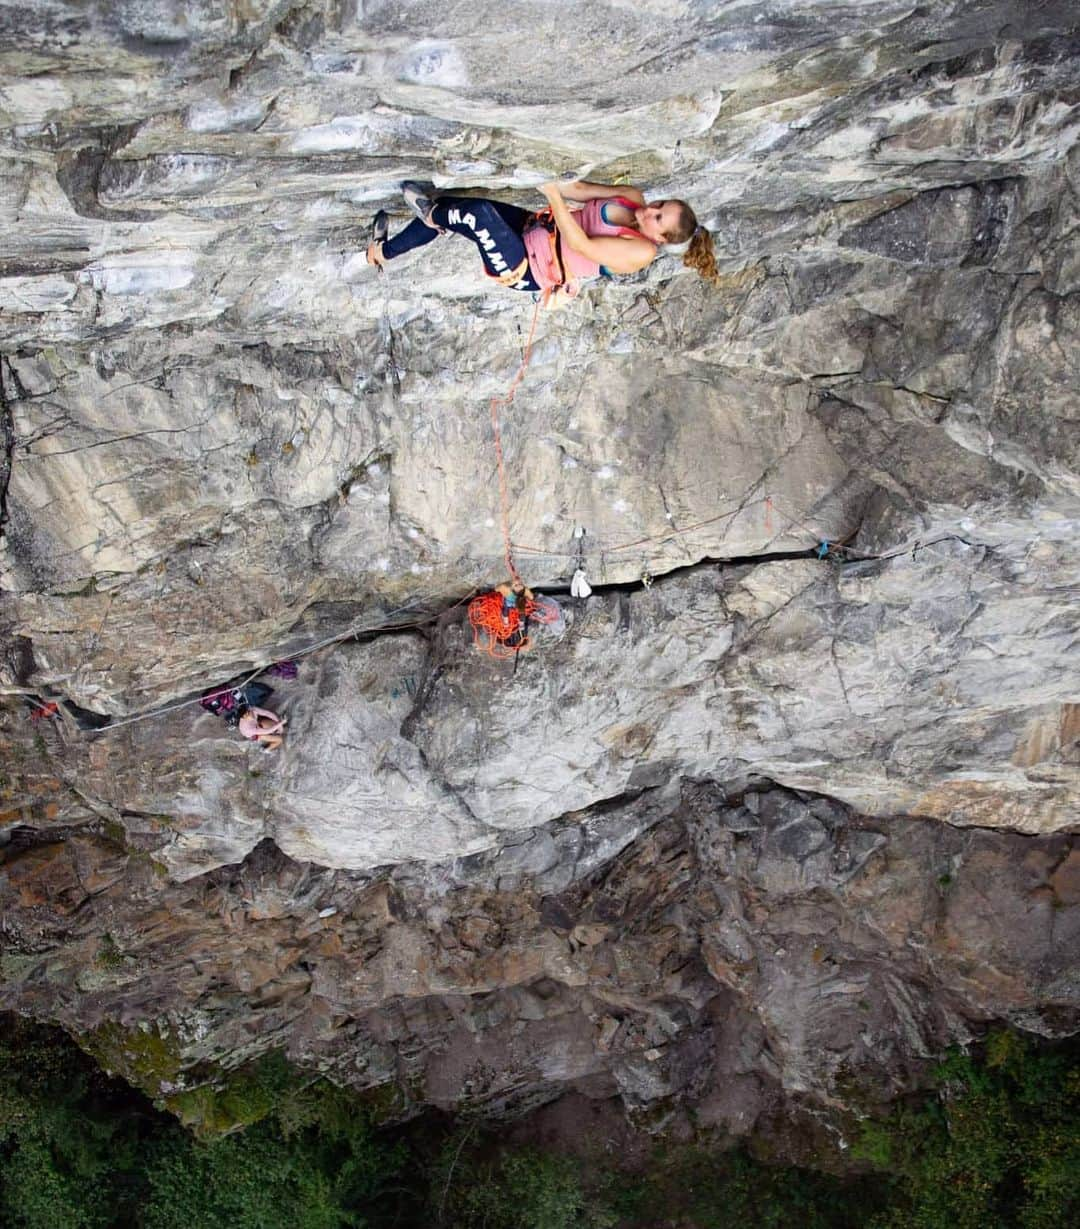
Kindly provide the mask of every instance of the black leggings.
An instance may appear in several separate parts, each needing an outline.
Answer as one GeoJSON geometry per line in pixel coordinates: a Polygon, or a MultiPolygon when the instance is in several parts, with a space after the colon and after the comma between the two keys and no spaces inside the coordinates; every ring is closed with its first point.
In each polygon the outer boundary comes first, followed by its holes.
{"type": "MultiPolygon", "coordinates": [[[[527,258],[522,235],[531,213],[523,208],[483,198],[440,196],[432,212],[432,219],[441,231],[434,230],[419,219],[414,220],[401,232],[384,243],[382,252],[384,259],[391,260],[407,252],[433,242],[444,231],[452,231],[469,239],[478,247],[486,272],[496,277],[516,268],[527,258]]],[[[538,291],[539,287],[527,266],[523,277],[509,285],[513,290],[538,291]]]]}

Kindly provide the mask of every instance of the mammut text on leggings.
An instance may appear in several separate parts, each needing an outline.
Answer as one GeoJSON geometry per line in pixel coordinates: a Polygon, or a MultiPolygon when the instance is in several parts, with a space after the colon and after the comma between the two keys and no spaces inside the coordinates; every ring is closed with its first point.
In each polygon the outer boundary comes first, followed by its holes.
{"type": "MultiPolygon", "coordinates": [[[[526,257],[522,233],[531,214],[523,208],[482,198],[440,196],[430,216],[438,227],[464,236],[474,242],[480,252],[486,271],[496,277],[516,268],[526,257]]],[[[441,234],[418,219],[383,245],[383,257],[389,260],[434,241],[441,234]]],[[[511,284],[514,290],[535,291],[540,288],[528,270],[521,279],[511,284]]]]}

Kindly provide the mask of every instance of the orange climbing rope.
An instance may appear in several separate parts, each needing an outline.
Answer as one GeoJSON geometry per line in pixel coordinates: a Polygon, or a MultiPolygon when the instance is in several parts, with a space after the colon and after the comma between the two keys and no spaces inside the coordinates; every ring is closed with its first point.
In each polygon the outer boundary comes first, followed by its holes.
{"type": "MultiPolygon", "coordinates": [[[[501,592],[494,590],[474,598],[469,604],[468,615],[473,631],[475,645],[497,660],[508,660],[531,648],[532,642],[526,631],[529,619],[545,625],[554,622],[559,618],[558,608],[554,603],[522,595],[521,605],[506,603],[501,592]]],[[[498,472],[501,522],[506,568],[515,589],[524,589],[524,584],[515,564],[510,529],[510,500],[501,435],[500,409],[511,404],[528,368],[540,310],[544,300],[538,297],[519,366],[505,394],[492,398],[490,403],[492,428],[498,472]]]]}
{"type": "MultiPolygon", "coordinates": [[[[474,598],[469,604],[468,615],[473,631],[475,645],[498,660],[507,660],[529,649],[532,643],[523,626],[530,619],[543,623],[553,622],[557,617],[557,610],[553,612],[548,605],[527,597],[523,600],[523,613],[516,604],[506,608],[502,592],[492,591],[474,598]]],[[[542,300],[538,299],[523,352],[520,365],[505,394],[491,398],[491,418],[498,473],[501,521],[506,569],[514,586],[523,588],[524,584],[514,562],[510,529],[509,492],[502,444],[499,410],[511,404],[528,367],[542,300]]]]}
{"type": "MultiPolygon", "coordinates": [[[[521,613],[516,605],[505,609],[503,593],[492,591],[474,598],[469,604],[468,615],[473,631],[475,645],[497,660],[509,660],[519,653],[528,651],[532,643],[524,628],[521,613]]],[[[524,618],[544,625],[555,622],[560,615],[554,603],[526,598],[524,604],[524,618]]]]}
{"type": "Polygon", "coordinates": [[[504,543],[504,556],[508,572],[515,583],[523,584],[514,563],[509,522],[509,499],[501,437],[499,414],[500,406],[510,406],[528,367],[542,300],[538,299],[519,368],[505,395],[491,398],[491,416],[498,470],[502,527],[504,543]]]}

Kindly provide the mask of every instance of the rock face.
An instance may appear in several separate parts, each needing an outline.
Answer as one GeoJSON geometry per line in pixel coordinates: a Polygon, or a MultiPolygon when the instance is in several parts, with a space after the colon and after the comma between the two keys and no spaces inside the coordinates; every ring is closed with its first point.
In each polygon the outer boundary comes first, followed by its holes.
{"type": "Polygon", "coordinates": [[[921,1060],[993,1017],[1053,1036],[1080,1024],[1075,952],[1080,930],[1080,853],[1072,839],[963,830],[928,820],[867,821],[831,800],[765,786],[728,799],[712,782],[686,782],[677,793],[651,788],[433,872],[415,865],[372,876],[309,867],[289,860],[265,842],[242,864],[169,887],[156,877],[151,859],[86,830],[63,841],[22,831],[9,846],[9,940],[0,1005],[57,1017],[96,1051],[108,1040],[107,1059],[160,1097],[173,1095],[200,1060],[230,1065],[279,1044],[296,1060],[363,1089],[393,1081],[403,1099],[398,1108],[471,1105],[492,1113],[520,1112],[565,1092],[613,1097],[673,1130],[693,1108],[697,1123],[743,1136],[787,1101],[810,1097],[825,1107],[845,1106],[857,1086],[863,1099],[884,1100],[909,1086],[921,1060]],[[145,1066],[138,1025],[161,1036],[156,1066],[145,1066]],[[117,1024],[135,1040],[117,1042],[117,1024]]]}
{"type": "Polygon", "coordinates": [[[228,1065],[276,1044],[361,1086],[396,1078],[413,1103],[523,1108],[570,1089],[642,1106],[687,1104],[738,1133],[780,1097],[842,1103],[850,1073],[867,1073],[883,1096],[902,1086],[922,1055],[996,1017],[1054,1034],[1076,1026],[1071,838],[1080,812],[1080,670],[1077,666],[1080,504],[1080,30],[1069,2],[595,4],[191,2],[76,5],[55,1],[0,14],[0,399],[4,656],[5,958],[0,1004],[62,1020],[76,1031],[156,1020],[176,1045],[176,1071],[209,1057],[228,1065]],[[686,196],[714,234],[722,276],[709,287],[666,253],[644,274],[592,287],[563,312],[540,315],[525,381],[502,417],[514,552],[528,582],[562,597],[563,617],[514,668],[474,652],[463,610],[468,595],[503,578],[503,543],[489,401],[511,384],[533,319],[528,297],[490,288],[467,244],[447,237],[376,274],[359,259],[374,209],[402,210],[395,183],[406,176],[536,204],[536,183],[562,174],[642,183],[654,197],[686,196]],[[290,720],[286,752],[263,757],[189,702],[201,690],[292,654],[302,667],[273,700],[290,720]],[[59,715],[32,720],[20,694],[59,700],[59,715]],[[598,591],[583,603],[564,593],[580,565],[598,591]]]}

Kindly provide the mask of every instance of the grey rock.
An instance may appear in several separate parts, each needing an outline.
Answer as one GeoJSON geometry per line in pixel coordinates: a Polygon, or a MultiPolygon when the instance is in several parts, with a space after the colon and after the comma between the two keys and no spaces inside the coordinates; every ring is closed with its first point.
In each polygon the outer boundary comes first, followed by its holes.
{"type": "MultiPolygon", "coordinates": [[[[423,863],[366,876],[305,866],[264,843],[241,865],[167,885],[131,853],[118,860],[114,838],[88,830],[66,841],[26,829],[9,844],[1,889],[8,929],[0,1007],[51,1016],[78,1034],[108,1019],[132,1027],[153,1003],[155,1028],[172,1036],[185,1080],[207,1062],[237,1063],[284,1043],[295,1060],[359,1088],[397,1080],[404,1107],[470,1105],[491,1116],[517,1115],[569,1092],[618,1098],[651,1129],[674,1129],[683,1109],[738,1136],[755,1129],[761,1115],[808,1104],[825,1116],[905,1091],[944,1044],[969,1042],[986,1020],[998,1019],[1053,1037],[1075,1030],[1080,1019],[1074,952],[1080,912],[1080,858],[1073,839],[957,829],[933,820],[894,819],[883,833],[832,801],[829,827],[813,816],[824,800],[760,785],[761,812],[802,817],[819,825],[828,843],[819,862],[779,852],[772,832],[734,833],[722,821],[687,818],[692,792],[667,802],[667,812],[632,843],[552,898],[539,887],[545,877],[518,872],[512,886],[449,881],[423,863]],[[91,959],[107,930],[126,962],[114,972],[91,959]],[[880,856],[829,872],[842,850],[871,848],[880,856]]],[[[641,799],[604,810],[609,821],[625,807],[632,828],[641,799]]]]}
{"type": "Polygon", "coordinates": [[[92,6],[60,1],[5,9],[0,47],[0,524],[5,926],[11,925],[0,1003],[86,1031],[105,1021],[168,1027],[188,1071],[277,1047],[360,1087],[399,1077],[425,1104],[521,1112],[568,1090],[648,1109],[677,1130],[683,1103],[737,1134],[808,1097],[816,1110],[843,1100],[844,1071],[866,1073],[883,1099],[910,1085],[926,1055],[997,1017],[1052,1035],[1075,1028],[1075,856],[1065,847],[1080,813],[1078,290],[1080,26],[1067,0],[768,4],[503,4],[486,13],[483,39],[466,0],[398,5],[209,0],[177,8],[152,0],[92,6]],[[448,237],[377,274],[359,258],[377,208],[407,220],[396,186],[405,177],[539,205],[536,184],[561,174],[643,184],[654,197],[686,196],[716,239],[721,277],[708,288],[667,251],[644,274],[591,286],[563,312],[540,316],[527,375],[501,419],[515,557],[528,582],[563,596],[564,616],[513,669],[474,652],[464,604],[506,571],[489,405],[518,371],[532,305],[485,282],[468,245],[448,237]],[[290,719],[284,752],[260,756],[196,704],[200,691],[294,654],[303,666],[272,700],[290,719]],[[101,934],[124,935],[124,965],[93,964],[101,934]],[[595,591],[586,602],[564,598],[579,565],[595,591]],[[60,702],[56,719],[29,721],[34,696],[60,702]]]}

